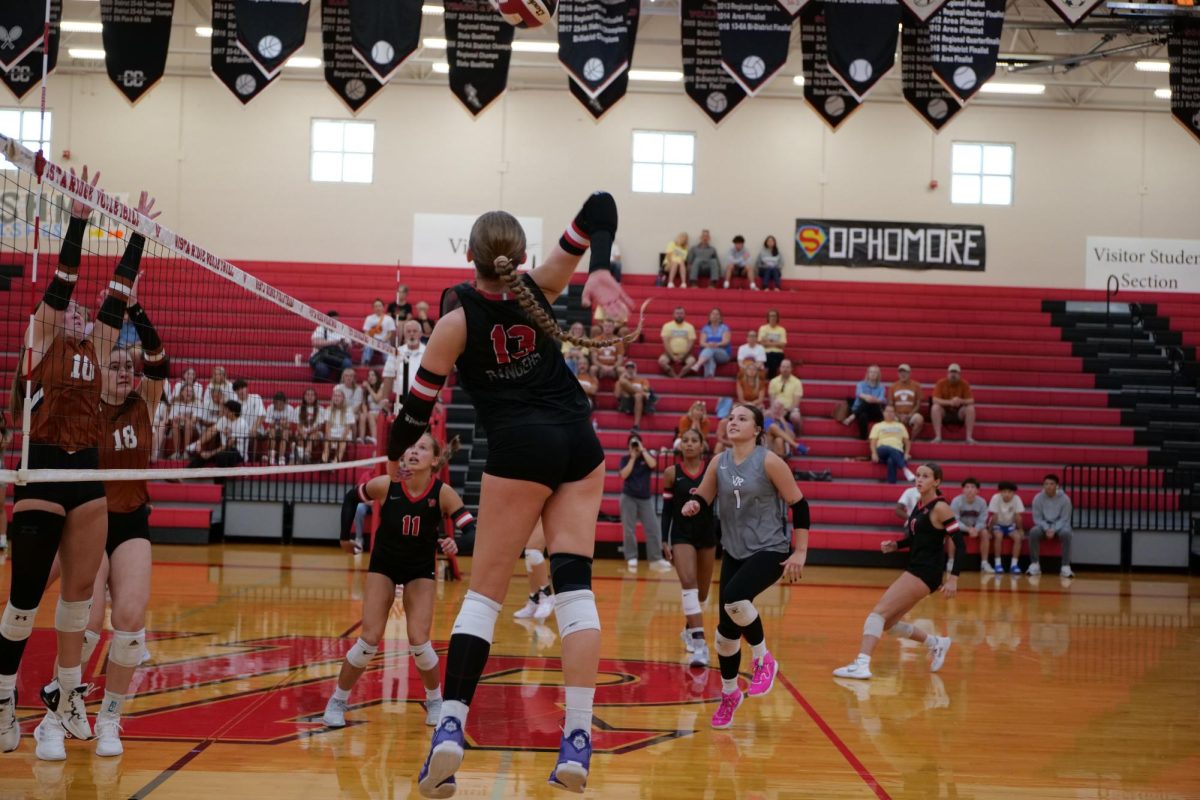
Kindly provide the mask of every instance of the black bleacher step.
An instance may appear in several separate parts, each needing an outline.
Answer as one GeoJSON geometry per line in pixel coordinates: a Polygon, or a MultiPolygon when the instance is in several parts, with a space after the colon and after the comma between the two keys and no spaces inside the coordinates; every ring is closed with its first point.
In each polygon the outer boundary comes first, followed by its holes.
{"type": "Polygon", "coordinates": [[[1128,356],[1107,356],[1082,358],[1084,371],[1096,374],[1129,374],[1133,375],[1162,373],[1170,375],[1169,363],[1163,355],[1156,351],[1151,354],[1128,356]]]}
{"type": "MultiPolygon", "coordinates": [[[[1144,372],[1116,370],[1107,373],[1096,375],[1096,388],[1127,392],[1131,391],[1149,394],[1160,394],[1165,397],[1170,394],[1172,385],[1170,373],[1160,372],[1144,372]]],[[[1194,379],[1185,377],[1176,380],[1174,391],[1178,394],[1183,393],[1194,394],[1196,388],[1194,379]]]]}
{"type": "Polygon", "coordinates": [[[1128,340],[1078,341],[1072,343],[1072,355],[1081,358],[1097,358],[1101,359],[1143,357],[1162,357],[1162,348],[1158,343],[1148,340],[1136,340],[1131,347],[1128,340]]]}

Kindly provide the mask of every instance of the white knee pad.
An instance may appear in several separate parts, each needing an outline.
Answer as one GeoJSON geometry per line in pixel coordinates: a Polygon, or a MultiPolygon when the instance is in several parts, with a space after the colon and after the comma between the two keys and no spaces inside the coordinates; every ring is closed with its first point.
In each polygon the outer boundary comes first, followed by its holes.
{"type": "Polygon", "coordinates": [[[365,669],[369,664],[371,660],[378,651],[378,646],[366,643],[363,639],[359,638],[348,652],[346,656],[346,661],[352,666],[359,669],[365,669]]]}
{"type": "Polygon", "coordinates": [[[753,603],[748,600],[740,600],[726,604],[724,607],[731,620],[740,627],[746,627],[758,619],[759,614],[753,603]]]}
{"type": "Polygon", "coordinates": [[[729,657],[737,654],[741,646],[740,639],[729,639],[723,636],[719,630],[715,633],[714,644],[715,650],[719,656],[729,657]]]}
{"type": "Polygon", "coordinates": [[[542,551],[534,549],[526,549],[524,552],[525,567],[527,572],[532,572],[533,568],[545,562],[545,558],[542,551]]]}
{"type": "Polygon", "coordinates": [[[14,607],[11,602],[6,605],[0,620],[0,636],[10,641],[26,641],[30,636],[34,626],[34,620],[38,609],[23,610],[14,607]]]}
{"type": "Polygon", "coordinates": [[[682,610],[685,615],[696,615],[702,613],[702,609],[699,599],[699,589],[685,589],[681,591],[682,599],[682,610]]]}
{"type": "Polygon", "coordinates": [[[111,662],[121,666],[133,668],[139,666],[145,642],[145,629],[133,632],[114,630],[109,647],[108,657],[111,662]]]}
{"type": "Polygon", "coordinates": [[[461,608],[452,628],[452,634],[462,634],[469,635],[485,640],[489,645],[493,642],[495,624],[501,608],[500,604],[474,591],[468,591],[461,608]]]}
{"type": "Polygon", "coordinates": [[[436,668],[439,662],[438,655],[429,641],[419,645],[411,646],[409,651],[417,667],[423,671],[428,671],[436,668]]]}
{"type": "Polygon", "coordinates": [[[555,595],[555,612],[560,638],[586,630],[601,630],[594,594],[591,590],[572,590],[555,595]]]}
{"type": "Polygon", "coordinates": [[[91,599],[79,601],[65,601],[60,598],[56,607],[55,626],[58,631],[65,632],[81,632],[85,629],[90,616],[91,599]]]}
{"type": "Polygon", "coordinates": [[[877,638],[881,638],[884,630],[885,619],[882,615],[872,612],[866,619],[863,631],[864,635],[873,636],[877,638]]]}
{"type": "Polygon", "coordinates": [[[902,638],[911,638],[914,628],[912,624],[901,621],[896,623],[891,627],[887,629],[887,633],[895,637],[902,638]]]}

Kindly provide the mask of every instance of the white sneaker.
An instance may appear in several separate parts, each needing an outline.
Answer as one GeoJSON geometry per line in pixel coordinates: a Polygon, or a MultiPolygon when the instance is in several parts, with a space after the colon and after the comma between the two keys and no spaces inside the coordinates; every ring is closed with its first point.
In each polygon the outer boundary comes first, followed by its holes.
{"type": "Polygon", "coordinates": [[[634,558],[627,561],[627,568],[631,571],[636,572],[638,567],[638,559],[634,558]]]}
{"type": "Polygon", "coordinates": [[[36,745],[35,753],[37,758],[44,761],[61,761],[66,759],[65,741],[66,732],[54,713],[48,711],[42,720],[35,729],[34,734],[36,745]]]}
{"type": "Polygon", "coordinates": [[[69,735],[79,740],[89,740],[93,738],[92,730],[88,719],[85,698],[90,687],[86,684],[82,684],[69,692],[63,692],[56,679],[41,690],[41,698],[46,708],[56,715],[58,720],[69,735]]]}
{"type": "Polygon", "coordinates": [[[16,718],[15,712],[16,702],[16,695],[15,690],[13,696],[0,702],[0,752],[12,752],[18,748],[20,736],[20,725],[16,718]]]}
{"type": "Polygon", "coordinates": [[[694,651],[693,637],[690,634],[686,628],[680,632],[680,637],[685,647],[685,650],[689,653],[694,651]]]}
{"type": "Polygon", "coordinates": [[[862,680],[870,679],[872,676],[869,666],[869,662],[864,662],[857,660],[845,666],[836,669],[832,672],[835,677],[862,680]]]}
{"type": "Polygon", "coordinates": [[[425,723],[427,726],[436,727],[439,721],[443,703],[443,699],[439,698],[438,700],[426,700],[426,714],[425,723]]]}
{"type": "Polygon", "coordinates": [[[930,666],[930,672],[935,673],[939,671],[943,665],[947,654],[953,642],[950,637],[938,637],[937,643],[931,652],[932,656],[930,666]]]}
{"type": "Polygon", "coordinates": [[[341,728],[346,725],[345,714],[348,709],[348,704],[346,701],[331,697],[327,703],[322,720],[326,726],[334,728],[341,728]]]}
{"type": "Polygon", "coordinates": [[[665,559],[660,559],[650,562],[649,567],[651,571],[662,572],[670,572],[673,568],[670,562],[665,559]]]}
{"type": "Polygon", "coordinates": [[[723,284],[723,288],[727,289],[730,288],[730,282],[728,281],[724,281],[723,284]]]}
{"type": "Polygon", "coordinates": [[[533,618],[539,606],[540,605],[527,597],[526,601],[523,607],[512,614],[517,619],[528,619],[533,618]]]}
{"type": "Polygon", "coordinates": [[[914,481],[916,476],[911,470],[906,467],[903,473],[906,480],[910,482],[914,481]]]}
{"type": "Polygon", "coordinates": [[[708,645],[703,642],[698,642],[693,648],[689,660],[689,667],[704,667],[708,666],[710,662],[708,645]]]}
{"type": "Polygon", "coordinates": [[[533,615],[535,620],[543,620],[549,617],[554,610],[555,606],[555,599],[553,595],[546,595],[542,594],[540,598],[533,615]]]}
{"type": "Polygon", "coordinates": [[[1060,576],[1067,579],[1074,578],[1075,576],[1073,571],[1069,565],[1063,565],[1060,570],[1060,576]]]}
{"type": "Polygon", "coordinates": [[[152,661],[152,656],[149,650],[144,645],[139,659],[139,666],[146,664],[152,661]]]}
{"type": "Polygon", "coordinates": [[[1041,575],[1040,563],[1036,562],[1032,562],[1027,569],[1026,574],[1031,577],[1041,575]]]}
{"type": "Polygon", "coordinates": [[[995,569],[993,567],[990,562],[985,561],[981,561],[981,571],[984,573],[995,573],[995,569]]]}
{"type": "Polygon", "coordinates": [[[95,728],[97,742],[95,752],[97,756],[106,757],[115,757],[123,754],[123,744],[120,738],[120,716],[98,716],[95,728]]]}

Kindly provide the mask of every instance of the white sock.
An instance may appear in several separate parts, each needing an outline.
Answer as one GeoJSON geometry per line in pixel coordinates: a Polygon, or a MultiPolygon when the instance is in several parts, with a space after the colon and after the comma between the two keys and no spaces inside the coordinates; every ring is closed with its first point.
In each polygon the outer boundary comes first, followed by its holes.
{"type": "Polygon", "coordinates": [[[469,706],[459,701],[448,701],[443,702],[441,716],[439,722],[443,721],[448,717],[452,717],[456,719],[465,726],[469,709],[469,706]]]}
{"type": "Polygon", "coordinates": [[[347,701],[350,695],[351,690],[347,689],[342,689],[339,687],[334,689],[333,699],[341,701],[347,701]]]}
{"type": "Polygon", "coordinates": [[[436,701],[442,699],[442,694],[440,686],[433,689],[425,689],[426,698],[428,702],[436,701]]]}
{"type": "Polygon", "coordinates": [[[90,660],[92,655],[100,640],[100,634],[90,630],[84,630],[84,641],[81,653],[81,666],[86,666],[90,660]]]}
{"type": "Polygon", "coordinates": [[[592,714],[595,691],[595,687],[576,687],[566,686],[565,691],[565,701],[566,708],[564,728],[568,734],[576,730],[583,730],[590,733],[592,726],[592,714]]]}
{"type": "Polygon", "coordinates": [[[939,642],[939,637],[930,633],[927,637],[924,643],[927,648],[931,650],[936,648],[939,642]]]}
{"type": "Polygon", "coordinates": [[[996,557],[994,560],[994,564],[997,568],[998,567],[1002,566],[1002,561],[1000,557],[996,557]]]}
{"type": "Polygon", "coordinates": [[[698,641],[703,644],[705,640],[704,635],[704,628],[688,628],[687,632],[689,636],[694,642],[698,641]]]}
{"type": "Polygon", "coordinates": [[[16,673],[11,675],[0,675],[0,700],[5,700],[10,699],[14,695],[16,680],[16,673]]]}
{"type": "Polygon", "coordinates": [[[871,660],[871,656],[867,654],[861,653],[856,657],[856,663],[864,665],[869,665],[871,660]]]}
{"type": "Polygon", "coordinates": [[[768,651],[766,646],[765,639],[757,645],[752,645],[752,657],[756,660],[760,660],[764,658],[768,651]]]}
{"type": "Polygon", "coordinates": [[[722,679],[722,692],[725,694],[731,694],[739,690],[737,679],[722,679]]]}
{"type": "Polygon", "coordinates": [[[68,693],[72,691],[82,683],[82,667],[66,668],[60,665],[57,670],[57,677],[62,693],[68,693]]]}
{"type": "Polygon", "coordinates": [[[100,715],[108,717],[119,717],[128,698],[129,695],[119,694],[106,690],[101,704],[100,715]]]}

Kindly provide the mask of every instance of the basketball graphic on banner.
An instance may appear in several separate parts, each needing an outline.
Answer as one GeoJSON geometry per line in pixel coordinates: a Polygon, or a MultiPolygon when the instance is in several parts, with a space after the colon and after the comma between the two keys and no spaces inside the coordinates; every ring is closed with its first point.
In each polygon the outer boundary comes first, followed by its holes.
{"type": "Polygon", "coordinates": [[[873,68],[870,62],[865,59],[855,59],[849,66],[849,75],[852,80],[859,83],[865,83],[870,79],[873,73],[873,68]]]}
{"type": "Polygon", "coordinates": [[[949,106],[945,99],[939,98],[934,98],[927,104],[927,111],[930,117],[937,120],[944,119],[949,112],[949,106]]]}
{"type": "Polygon", "coordinates": [[[845,113],[846,105],[844,98],[839,95],[834,95],[827,98],[824,103],[824,111],[832,117],[840,117],[845,113]]]}
{"type": "Polygon", "coordinates": [[[723,92],[714,91],[709,94],[706,99],[706,105],[709,110],[716,114],[724,112],[728,106],[728,100],[723,92]]]}
{"type": "Polygon", "coordinates": [[[251,74],[241,74],[236,79],[234,87],[237,92],[244,96],[252,94],[257,89],[257,81],[251,74]]]}
{"type": "Polygon", "coordinates": [[[346,97],[353,101],[361,100],[366,94],[367,88],[363,80],[355,78],[346,82],[344,90],[346,97]]]}
{"type": "Polygon", "coordinates": [[[965,66],[960,66],[953,72],[953,81],[956,87],[963,91],[967,91],[973,88],[977,81],[976,73],[972,68],[965,66]]]}
{"type": "Polygon", "coordinates": [[[277,36],[269,35],[261,38],[258,43],[257,47],[258,51],[264,58],[273,59],[279,56],[282,51],[282,42],[277,36]]]}
{"type": "Polygon", "coordinates": [[[391,62],[395,56],[395,49],[390,43],[381,40],[376,42],[373,46],[370,53],[372,60],[377,64],[385,65],[391,62]]]}
{"type": "Polygon", "coordinates": [[[762,58],[756,55],[746,56],[741,65],[741,72],[747,79],[756,80],[762,77],[765,72],[765,63],[762,58]]]}
{"type": "Polygon", "coordinates": [[[583,75],[589,81],[594,82],[598,82],[605,76],[605,70],[603,62],[598,58],[590,58],[585,63],[583,69],[583,75]]]}

